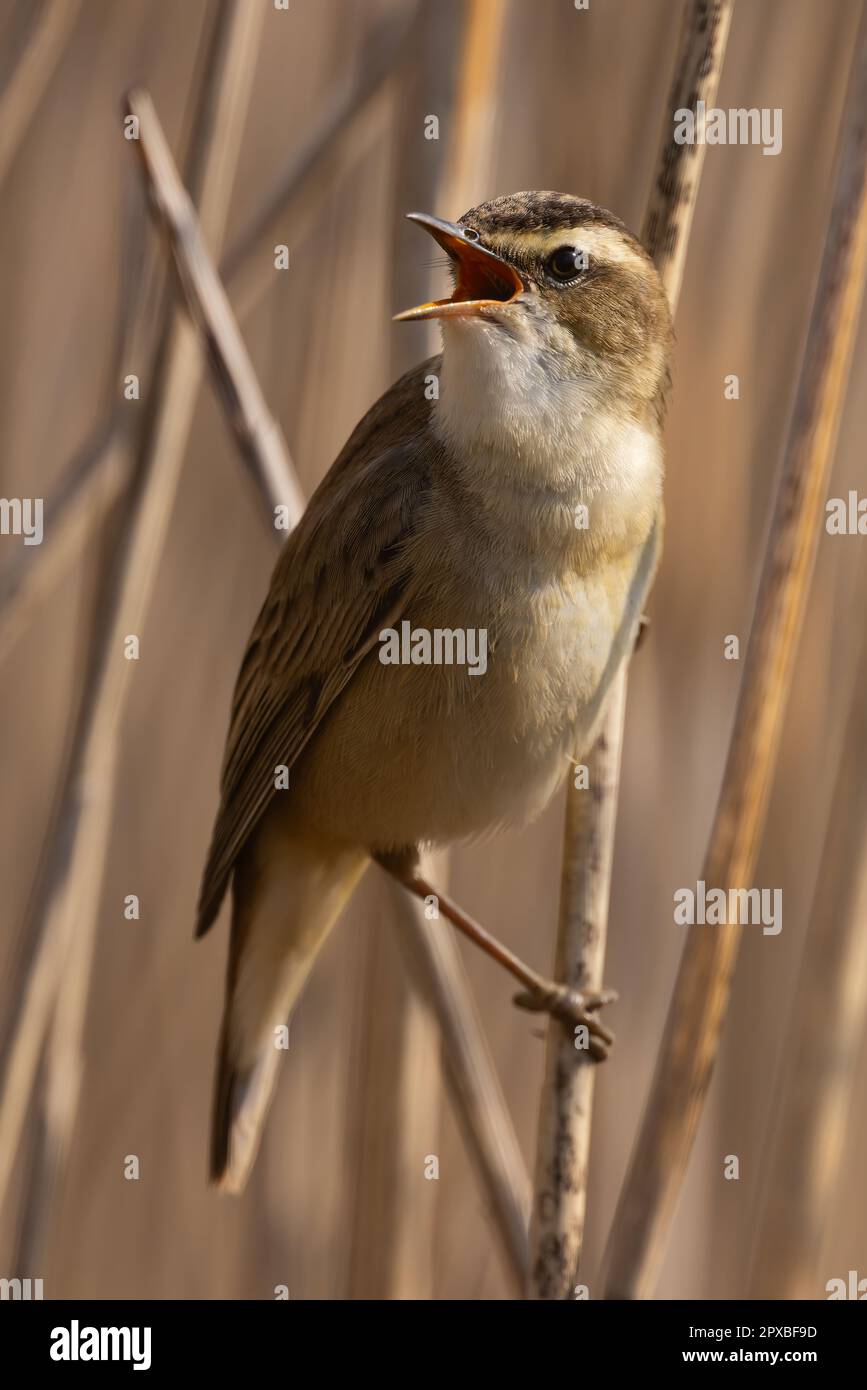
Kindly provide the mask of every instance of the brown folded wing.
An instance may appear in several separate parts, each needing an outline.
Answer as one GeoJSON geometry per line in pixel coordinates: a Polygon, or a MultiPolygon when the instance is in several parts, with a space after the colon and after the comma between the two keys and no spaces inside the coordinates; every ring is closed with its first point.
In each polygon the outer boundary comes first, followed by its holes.
{"type": "Polygon", "coordinates": [[[430,407],[424,396],[424,377],[438,369],[434,358],[402,377],[364,417],[314,496],[295,531],[289,537],[275,569],[268,594],[250,638],[236,685],[221,782],[221,800],[201,886],[196,935],[201,936],[215,919],[240,852],[275,794],[275,769],[292,766],[379,637],[381,629],[394,626],[409,605],[413,585],[412,544],[430,487],[430,467],[436,452],[426,428],[430,407]]]}

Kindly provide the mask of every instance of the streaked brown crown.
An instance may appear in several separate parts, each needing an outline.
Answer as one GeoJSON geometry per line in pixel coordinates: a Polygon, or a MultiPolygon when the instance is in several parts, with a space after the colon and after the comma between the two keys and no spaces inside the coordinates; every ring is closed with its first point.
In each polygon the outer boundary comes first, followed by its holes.
{"type": "Polygon", "coordinates": [[[496,233],[504,231],[522,232],[549,231],[586,224],[603,225],[619,231],[632,241],[638,242],[623,222],[606,209],[587,200],[575,196],[552,191],[526,191],[497,197],[467,211],[459,220],[460,224],[476,230],[482,237],[487,232],[496,233]]]}

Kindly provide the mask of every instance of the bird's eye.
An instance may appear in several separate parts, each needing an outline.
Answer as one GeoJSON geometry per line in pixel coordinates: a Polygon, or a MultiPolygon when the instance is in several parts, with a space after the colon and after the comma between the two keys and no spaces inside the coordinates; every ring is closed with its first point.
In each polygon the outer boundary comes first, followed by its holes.
{"type": "Polygon", "coordinates": [[[546,269],[553,279],[562,282],[572,281],[586,268],[586,258],[583,252],[572,246],[560,246],[548,258],[546,262],[546,269]]]}

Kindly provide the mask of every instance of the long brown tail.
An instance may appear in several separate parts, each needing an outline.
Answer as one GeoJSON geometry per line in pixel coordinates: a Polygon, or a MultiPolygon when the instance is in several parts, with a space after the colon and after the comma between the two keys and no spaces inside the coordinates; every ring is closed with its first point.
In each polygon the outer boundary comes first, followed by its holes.
{"type": "Polygon", "coordinates": [[[211,1123],[210,1172],[211,1182],[226,1193],[242,1192],[257,1153],[283,1050],[277,1043],[278,1033],[286,1023],[324,940],[369,861],[364,850],[337,846],[313,837],[302,839],[281,833],[280,825],[266,822],[237,865],[232,892],[233,906],[224,1012],[219,1041],[211,1123]]]}
{"type": "Polygon", "coordinates": [[[272,1046],[262,1053],[253,1065],[240,1068],[232,1061],[227,1035],[227,1025],[224,1021],[220,1036],[211,1121],[210,1180],[220,1191],[236,1195],[243,1191],[257,1153],[265,1119],[275,1085],[280,1053],[272,1046]]]}

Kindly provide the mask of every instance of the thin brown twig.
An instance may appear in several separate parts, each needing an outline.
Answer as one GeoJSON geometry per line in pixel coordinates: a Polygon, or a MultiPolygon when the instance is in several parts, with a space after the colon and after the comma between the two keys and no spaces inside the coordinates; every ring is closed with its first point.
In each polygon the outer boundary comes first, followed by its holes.
{"type": "MultiPolygon", "coordinates": [[[[821,523],[822,506],[844,400],[867,263],[867,10],[856,43],[828,232],[764,562],[726,767],[702,877],[708,886],[726,891],[752,884],[821,523]]],[[[617,1209],[606,1256],[605,1292],[612,1297],[647,1297],[652,1290],[717,1055],[742,928],[731,925],[691,929],[683,953],[645,1113],[617,1209]]]]}
{"type": "Polygon", "coordinates": [[[278,508],[286,508],[283,531],[297,522],[303,512],[304,502],[282,430],[270,412],[226,294],[216,270],[192,202],[182,184],[152,101],[146,93],[133,93],[128,100],[130,113],[137,116],[144,134],[137,143],[154,211],[167,235],[185,304],[208,352],[211,369],[229,423],[270,526],[275,529],[275,513],[278,508]]]}
{"type": "MultiPolygon", "coordinates": [[[[404,55],[415,11],[403,9],[377,27],[363,50],[354,76],[344,77],[330,94],[298,151],[292,155],[220,266],[220,278],[232,291],[237,317],[242,322],[255,308],[273,281],[273,252],[266,250],[269,237],[282,243],[297,239],[315,216],[333,182],[335,162],[340,169],[347,167],[364,130],[364,119],[404,55]]],[[[123,490],[130,477],[129,451],[113,452],[106,442],[82,470],[73,459],[55,502],[49,508],[54,519],[42,546],[29,548],[16,569],[0,579],[0,662],[28,621],[36,602],[56,583],[123,490]],[[74,537],[76,545],[64,543],[74,537]]]]}
{"type": "Polygon", "coordinates": [[[756,1227],[749,1298],[804,1299],[823,1297],[826,1290],[816,1284],[816,1269],[839,1176],[849,1117],[859,1112],[854,1090],[867,1019],[867,784],[867,641],[863,641],[830,807],[830,811],[779,1082],[773,1089],[780,1101],[770,1143],[762,1211],[756,1227]]]}
{"type": "MultiPolygon", "coordinates": [[[[572,1298],[583,1241],[596,1063],[559,1029],[549,1028],[537,1150],[531,1245],[530,1297],[545,1299],[572,1298]]],[[[626,669],[615,680],[601,732],[588,760],[590,791],[568,785],[555,976],[580,990],[601,988],[604,968],[626,696],[626,669]]],[[[684,15],[672,85],[666,106],[656,170],[641,236],[662,277],[673,312],[676,308],[704,156],[704,146],[674,143],[674,111],[695,108],[700,99],[713,106],[725,53],[733,0],[690,0],[684,15]]]]}
{"type": "Polygon", "coordinates": [[[492,1219],[514,1287],[522,1288],[528,1265],[527,1225],[530,1203],[530,1181],[490,1050],[451,925],[442,919],[433,923],[426,920],[420,903],[393,884],[393,899],[402,904],[410,963],[420,993],[429,1000],[443,1037],[443,1057],[450,1091],[463,1137],[490,1203],[492,1219]]]}
{"type": "MultiPolygon", "coordinates": [[[[201,375],[201,357],[196,332],[183,315],[178,315],[169,345],[163,391],[155,404],[156,416],[143,481],[118,560],[118,570],[97,642],[89,694],[80,716],[75,765],[47,859],[34,957],[16,1010],[10,1047],[4,1058],[3,1092],[0,1101],[0,1203],[5,1195],[51,1013],[63,979],[53,1052],[62,1061],[50,1076],[45,1115],[52,1129],[45,1139],[45,1158],[32,1178],[32,1200],[45,1206],[64,1159],[76,1113],[81,1073],[80,1042],[95,936],[100,893],[110,830],[121,721],[133,665],[124,656],[125,637],[141,632],[171,515],[201,375]]],[[[201,223],[214,246],[222,240],[250,94],[263,10],[236,0],[227,0],[221,62],[213,75],[221,94],[199,135],[204,142],[201,188],[201,223]]],[[[44,1231],[44,1220],[27,1222],[33,1232],[44,1231]]]]}
{"type": "MultiPolygon", "coordinates": [[[[121,281],[117,302],[113,349],[98,424],[69,463],[45,509],[45,543],[24,549],[0,573],[0,664],[27,627],[35,611],[101,527],[104,520],[133,483],[139,443],[135,409],[126,400],[119,404],[119,376],[133,371],[142,380],[155,384],[173,323],[174,305],[167,292],[166,278],[156,258],[146,256],[142,211],[137,187],[131,178],[124,202],[121,281]]],[[[192,96],[180,143],[185,152],[185,177],[195,196],[201,184],[203,138],[211,126],[207,103],[202,95],[210,79],[226,19],[224,0],[217,7],[190,80],[192,96]]]]}

